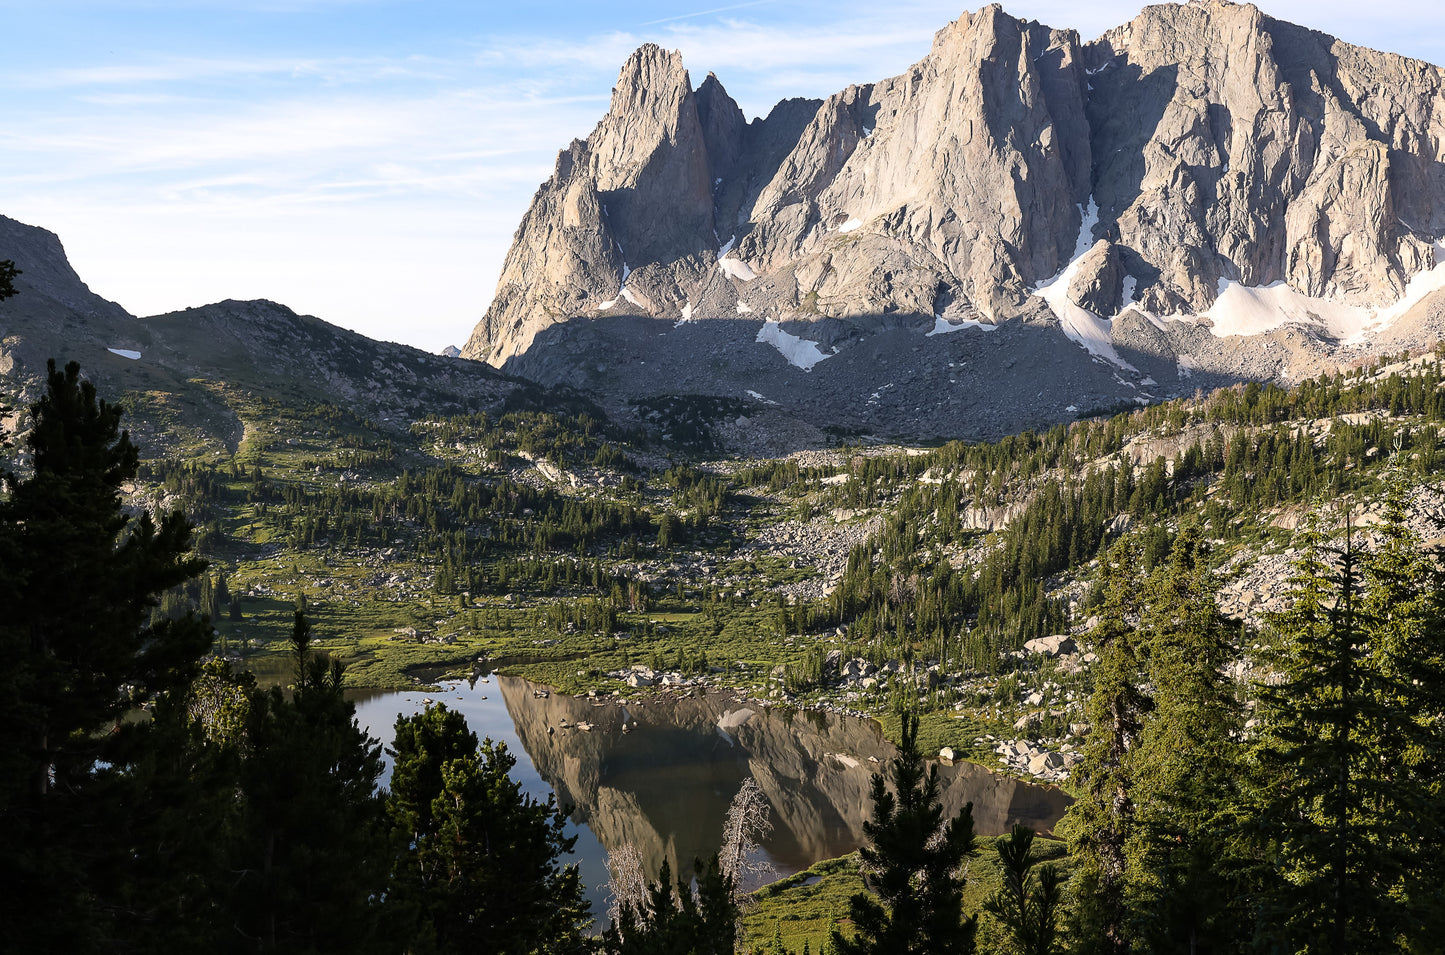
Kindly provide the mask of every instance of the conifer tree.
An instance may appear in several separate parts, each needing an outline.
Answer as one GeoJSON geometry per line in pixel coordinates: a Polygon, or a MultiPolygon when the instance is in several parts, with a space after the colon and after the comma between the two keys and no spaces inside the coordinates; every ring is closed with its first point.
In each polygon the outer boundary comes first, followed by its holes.
{"type": "Polygon", "coordinates": [[[14,278],[21,274],[21,270],[17,269],[12,260],[0,260],[0,302],[17,294],[13,282],[14,278]]]}
{"type": "Polygon", "coordinates": [[[937,765],[926,768],[917,744],[918,717],[904,713],[901,744],[890,768],[892,790],[881,773],[872,775],[872,814],[863,829],[872,844],[859,850],[866,886],[874,894],[860,893],[851,897],[849,907],[855,933],[850,939],[834,929],[830,939],[838,955],[917,955],[936,952],[971,953],[975,949],[976,917],[962,915],[963,862],[975,849],[971,802],[953,819],[945,820],[940,796],[937,765]]]}
{"type": "Polygon", "coordinates": [[[1090,729],[1083,760],[1075,776],[1080,796],[1071,806],[1061,827],[1079,863],[1075,884],[1075,937],[1083,950],[1112,955],[1123,955],[1130,946],[1129,917],[1125,897],[1128,874],[1127,847],[1135,831],[1135,805],[1133,752],[1151,702],[1140,688],[1144,649],[1137,625],[1140,610],[1139,549],[1136,541],[1127,537],[1114,544],[1101,564],[1103,600],[1097,612],[1099,622],[1089,636],[1101,660],[1093,667],[1094,688],[1086,708],[1090,729]]]}
{"type": "Polygon", "coordinates": [[[391,853],[376,783],[383,769],[380,746],[356,724],[353,704],[342,695],[343,665],[312,649],[310,627],[301,611],[295,611],[292,640],[295,685],[289,699],[279,686],[253,694],[245,717],[244,752],[239,772],[237,819],[233,826],[230,909],[232,945],[252,951],[373,951],[379,946],[378,921],[391,853]]]}
{"type": "Polygon", "coordinates": [[[103,816],[150,726],[125,720],[126,713],[188,683],[210,638],[195,618],[151,620],[160,595],[199,573],[205,564],[190,554],[190,526],[180,511],[130,518],[121,509],[120,488],[136,476],[138,454],[120,425],[121,409],[100,399],[73,361],[61,371],[49,362],[46,395],[31,408],[32,426],[26,440],[34,472],[24,479],[10,472],[2,476],[10,497],[0,503],[0,601],[0,721],[7,727],[0,757],[0,866],[11,889],[0,894],[0,919],[9,943],[32,950],[84,951],[103,943],[107,920],[97,917],[98,897],[110,890],[104,881],[132,858],[116,827],[104,824],[103,816]]]}
{"type": "Polygon", "coordinates": [[[1135,825],[1126,842],[1128,905],[1137,934],[1156,951],[1215,951],[1230,948],[1247,919],[1229,908],[1235,893],[1231,880],[1235,812],[1240,805],[1243,762],[1238,741],[1244,719],[1233,681],[1225,671],[1237,655],[1215,601],[1215,589],[1198,526],[1189,524],[1178,534],[1169,558],[1147,581],[1141,625],[1148,648],[1145,670],[1152,688],[1151,704],[1130,757],[1135,825]]]}
{"type": "Polygon", "coordinates": [[[553,797],[537,803],[507,774],[516,763],[504,745],[485,740],[480,745],[461,715],[439,705],[397,721],[394,747],[395,767],[387,809],[397,841],[405,847],[394,869],[388,907],[413,927],[407,934],[410,952],[469,952],[481,936],[496,953],[564,953],[584,950],[588,916],[577,867],[560,862],[576,841],[564,834],[566,815],[557,810],[553,797]]]}
{"type": "Polygon", "coordinates": [[[223,661],[212,661],[190,691],[169,693],[157,700],[152,712],[149,735],[126,760],[126,774],[113,782],[103,824],[126,849],[125,862],[106,876],[108,892],[99,900],[112,925],[104,946],[106,953],[227,950],[234,947],[227,889],[233,876],[228,837],[235,819],[239,750],[224,734],[237,731],[234,707],[244,705],[244,692],[254,681],[250,674],[232,674],[223,661]],[[229,702],[220,706],[197,705],[201,695],[229,702]]]}
{"type": "Polygon", "coordinates": [[[1398,471],[1390,478],[1376,546],[1360,558],[1363,593],[1359,603],[1362,635],[1370,650],[1369,665],[1381,675],[1374,685],[1383,697],[1375,702],[1386,721],[1371,744],[1394,802],[1395,822],[1380,835],[1391,851],[1405,856],[1399,893],[1407,900],[1402,915],[1405,934],[1418,939],[1438,939],[1445,926],[1437,889],[1445,883],[1445,731],[1445,577],[1438,549],[1433,555],[1408,525],[1408,483],[1398,471]]]}
{"type": "Polygon", "coordinates": [[[995,844],[1002,869],[1002,887],[985,901],[985,910],[1003,925],[1007,933],[1011,955],[1053,955],[1060,950],[1059,918],[1063,901],[1063,877],[1055,866],[1046,864],[1036,869],[1036,860],[1032,854],[1034,831],[1026,826],[1017,824],[1007,836],[1000,837],[995,844]]]}
{"type": "MultiPolygon", "coordinates": [[[[1304,553],[1292,579],[1291,606],[1270,621],[1280,643],[1272,662],[1280,680],[1260,686],[1262,728],[1257,754],[1264,777],[1256,819],[1264,853],[1274,873],[1262,903],[1261,924],[1266,934],[1294,950],[1334,953],[1410,951],[1411,940],[1423,942],[1416,906],[1409,901],[1412,888],[1419,892],[1420,854],[1438,847],[1438,819],[1424,819],[1419,787],[1411,785],[1407,767],[1397,766],[1402,740],[1414,737],[1415,716],[1404,703],[1418,693],[1388,671],[1393,654],[1382,645],[1396,640],[1395,623],[1378,616],[1388,555],[1380,560],[1364,595],[1354,532],[1347,524],[1337,544],[1317,524],[1307,530],[1304,553]]],[[[1409,590],[1392,594],[1409,608],[1409,590]]]]}

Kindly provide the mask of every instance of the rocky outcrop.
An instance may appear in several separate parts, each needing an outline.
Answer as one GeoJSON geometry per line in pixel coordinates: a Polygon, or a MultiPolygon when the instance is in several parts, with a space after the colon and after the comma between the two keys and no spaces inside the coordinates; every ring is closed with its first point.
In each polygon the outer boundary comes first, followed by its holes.
{"type": "Polygon", "coordinates": [[[1404,343],[1428,346],[1441,327],[1437,311],[1385,312],[1438,257],[1435,240],[1445,235],[1445,71],[1418,61],[1365,49],[1269,17],[1252,5],[1199,0],[1154,6],[1093,42],[986,7],[939,30],[929,54],[900,76],[849,87],[825,100],[790,100],[749,124],[713,74],[694,92],[679,56],[647,45],[624,65],[608,112],[589,138],[566,149],[521,226],[493,303],[463,352],[541,381],[589,387],[621,403],[648,394],[766,395],[769,406],[812,425],[900,437],[994,436],[987,423],[1006,405],[1014,427],[1059,420],[1081,410],[1156,399],[1249,378],[1292,381],[1404,343]],[[881,412],[906,352],[908,388],[919,397],[898,414],[881,412]],[[981,336],[1007,343],[1010,359],[978,362],[981,336]],[[670,332],[677,323],[719,326],[709,332],[670,332]]]}
{"type": "Polygon", "coordinates": [[[1399,56],[1368,50],[1268,17],[1252,5],[1211,1],[1147,7],[1136,19],[1090,44],[1086,51],[1091,87],[1088,112],[1095,154],[1095,190],[1102,228],[1133,253],[1144,306],[1157,314],[1208,308],[1220,277],[1258,286],[1283,280],[1299,291],[1364,306],[1395,301],[1409,276],[1430,263],[1425,238],[1445,233],[1445,100],[1440,69],[1399,56]]]}
{"type": "Polygon", "coordinates": [[[1080,307],[1099,315],[1112,315],[1119,311],[1122,301],[1124,276],[1117,248],[1113,243],[1101,239],[1081,258],[1068,288],[1068,299],[1080,307]]]}

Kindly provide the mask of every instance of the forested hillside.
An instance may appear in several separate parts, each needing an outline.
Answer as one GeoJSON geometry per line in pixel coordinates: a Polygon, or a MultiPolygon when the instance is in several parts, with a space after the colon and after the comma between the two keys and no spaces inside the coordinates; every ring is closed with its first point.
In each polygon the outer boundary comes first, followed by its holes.
{"type": "MultiPolygon", "coordinates": [[[[259,402],[236,454],[142,460],[72,371],[53,375],[49,400],[23,416],[5,499],[7,694],[21,746],[7,753],[6,837],[31,887],[12,911],[63,906],[26,944],[139,946],[184,937],[200,943],[217,911],[245,911],[244,945],[334,947],[324,937],[389,946],[382,925],[423,925],[443,951],[446,918],[474,919],[437,900],[426,858],[389,857],[402,833],[465,831],[476,819],[427,817],[423,796],[372,798],[377,752],[351,725],[342,685],[408,686],[484,664],[619,701],[718,685],[765,703],[874,715],[918,748],[1063,785],[1078,800],[1058,832],[1070,850],[1052,913],[1056,941],[1108,951],[1241,950],[1265,942],[1311,951],[1432,950],[1438,858],[1445,637],[1437,547],[1445,533],[1439,473],[1445,402],[1438,353],[1389,359],[1287,390],[1253,384],[984,444],[915,449],[855,446],[767,461],[710,460],[612,425],[591,407],[421,418],[399,435],[340,408],[259,402]],[[316,856],[246,855],[297,827],[325,835],[326,872],[347,852],[354,877],[314,897],[316,856]],[[93,517],[45,531],[43,497],[70,486],[93,496],[93,517]],[[64,616],[75,580],[109,608],[75,612],[112,621],[104,640],[64,616]],[[198,841],[164,802],[184,790],[189,814],[219,813],[224,838],[198,841]],[[218,895],[194,879],[209,866],[254,874],[218,895]],[[310,764],[331,766],[329,790],[293,791],[310,764]],[[112,885],[94,881],[120,858],[151,861],[112,885]],[[386,879],[412,880],[385,892],[411,908],[373,910],[386,879]],[[104,822],[120,798],[139,808],[124,824],[104,822]],[[61,411],[87,423],[85,432],[46,425],[61,411]],[[110,560],[138,560],[145,574],[116,574],[110,560]],[[133,725],[125,713],[144,704],[153,718],[133,725]]],[[[424,775],[426,786],[504,790],[507,759],[452,726],[408,730],[449,734],[474,777],[424,775]]],[[[1044,891],[1023,842],[982,843],[1002,893],[1012,857],[1022,893],[1044,891]]],[[[831,924],[782,935],[807,886],[763,900],[784,947],[823,944],[831,924]]],[[[1003,902],[990,909],[976,887],[956,897],[984,915],[975,940],[988,947],[1013,936],[1003,902]]],[[[554,866],[546,878],[568,920],[554,937],[582,939],[574,876],[554,866]]],[[[535,853],[564,848],[554,808],[521,801],[532,836],[535,853]]]]}

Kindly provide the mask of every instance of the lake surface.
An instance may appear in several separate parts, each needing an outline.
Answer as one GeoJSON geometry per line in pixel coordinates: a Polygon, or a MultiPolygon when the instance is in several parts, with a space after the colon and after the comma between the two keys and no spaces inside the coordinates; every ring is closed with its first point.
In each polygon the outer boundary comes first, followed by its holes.
{"type": "MultiPolygon", "coordinates": [[[[607,910],[605,852],[630,842],[653,875],[666,859],[676,873],[689,871],[694,858],[709,858],[718,850],[727,807],[747,777],[755,778],[769,801],[774,828],[762,849],[780,877],[852,851],[865,842],[861,825],[870,812],[870,775],[884,769],[895,751],[873,722],[856,718],[765,707],[727,693],[695,691],[689,698],[660,697],[627,703],[599,702],[552,693],[519,678],[491,676],[475,684],[449,683],[434,691],[353,691],[359,723],[389,746],[398,714],[421,711],[427,698],[463,713],[476,735],[504,743],[517,761],[511,776],[539,800],[554,792],[560,804],[574,807],[567,834],[578,836],[575,854],[598,922],[607,910]]],[[[997,836],[1020,822],[1050,832],[1071,800],[1063,792],[995,774],[975,764],[940,765],[943,803],[950,816],[971,801],[977,834],[997,836]]]]}

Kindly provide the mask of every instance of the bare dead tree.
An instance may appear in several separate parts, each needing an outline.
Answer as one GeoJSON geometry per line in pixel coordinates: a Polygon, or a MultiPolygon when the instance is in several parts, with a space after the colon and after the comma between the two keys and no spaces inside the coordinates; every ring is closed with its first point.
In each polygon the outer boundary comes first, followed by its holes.
{"type": "Polygon", "coordinates": [[[644,871],[641,855],[632,843],[625,843],[608,853],[607,865],[609,876],[608,889],[612,897],[608,912],[608,918],[613,924],[617,924],[623,906],[627,905],[638,911],[642,910],[647,900],[648,881],[644,871]]]}
{"type": "Polygon", "coordinates": [[[757,781],[749,776],[731,802],[724,825],[720,864],[724,875],[733,881],[735,897],[740,899],[745,891],[744,884],[752,877],[773,873],[773,865],[760,857],[760,840],[766,837],[773,829],[768,801],[757,781]]]}

